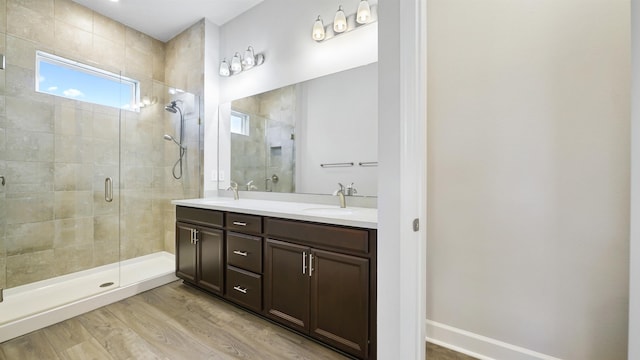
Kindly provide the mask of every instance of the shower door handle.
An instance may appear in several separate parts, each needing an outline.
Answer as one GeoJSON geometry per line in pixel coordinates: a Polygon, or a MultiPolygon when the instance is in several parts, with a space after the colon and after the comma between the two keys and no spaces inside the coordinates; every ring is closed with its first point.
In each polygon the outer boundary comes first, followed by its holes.
{"type": "Polygon", "coordinates": [[[113,182],[111,177],[107,177],[105,180],[105,201],[108,202],[112,202],[113,200],[113,182]]]}

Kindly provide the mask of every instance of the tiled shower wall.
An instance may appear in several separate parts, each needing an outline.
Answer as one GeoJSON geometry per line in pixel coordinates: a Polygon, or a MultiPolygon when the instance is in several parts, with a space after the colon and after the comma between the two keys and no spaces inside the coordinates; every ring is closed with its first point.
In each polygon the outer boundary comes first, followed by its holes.
{"type": "Polygon", "coordinates": [[[292,85],[275,90],[241,99],[232,101],[232,109],[250,115],[251,129],[249,136],[235,134],[231,134],[231,180],[237,182],[240,190],[247,190],[246,183],[252,180],[258,191],[288,192],[295,192],[295,149],[294,145],[296,110],[296,87],[292,85]],[[265,178],[269,178],[275,174],[279,179],[276,184],[265,182],[265,178]]]}
{"type": "MultiPolygon", "coordinates": [[[[0,72],[0,120],[0,173],[7,177],[7,186],[0,188],[0,287],[6,288],[163,250],[173,251],[172,243],[166,245],[169,234],[162,229],[173,228],[174,218],[168,208],[170,198],[193,197],[193,185],[173,180],[170,169],[176,158],[175,145],[162,140],[163,133],[175,131],[177,116],[164,111],[164,104],[171,99],[165,81],[165,44],[67,0],[0,0],[0,52],[7,55],[7,70],[0,72]],[[35,93],[35,50],[41,50],[102,68],[141,81],[141,94],[157,99],[157,103],[138,112],[124,111],[35,93]],[[108,176],[114,176],[114,188],[122,187],[121,197],[109,204],[104,202],[104,178],[108,176]],[[118,146],[121,146],[121,184],[118,183],[118,146]],[[119,228],[118,205],[122,212],[119,228]]],[[[198,153],[189,157],[189,165],[197,167],[198,153]]],[[[197,135],[192,142],[188,147],[197,148],[197,135]]]]}

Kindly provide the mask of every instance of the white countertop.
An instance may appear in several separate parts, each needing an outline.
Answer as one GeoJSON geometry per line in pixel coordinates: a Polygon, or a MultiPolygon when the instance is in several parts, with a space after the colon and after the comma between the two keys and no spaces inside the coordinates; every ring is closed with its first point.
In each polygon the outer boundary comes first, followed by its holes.
{"type": "Polygon", "coordinates": [[[234,200],[226,197],[213,197],[209,198],[173,200],[171,204],[182,206],[259,215],[322,223],[357,227],[373,229],[377,229],[377,208],[349,207],[342,209],[338,206],[293,202],[247,199],[234,200]]]}

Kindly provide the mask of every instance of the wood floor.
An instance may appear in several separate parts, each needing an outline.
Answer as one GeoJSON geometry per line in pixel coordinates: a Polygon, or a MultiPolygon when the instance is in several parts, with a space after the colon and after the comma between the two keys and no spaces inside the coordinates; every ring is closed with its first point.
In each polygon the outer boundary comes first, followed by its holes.
{"type": "MultiPolygon", "coordinates": [[[[340,354],[273,324],[216,298],[184,285],[180,282],[174,282],[57,324],[0,344],[0,360],[63,359],[125,359],[129,360],[150,359],[317,359],[348,359],[340,354]]],[[[457,353],[429,344],[427,348],[428,360],[454,360],[472,359],[467,357],[454,357],[457,353]]]]}

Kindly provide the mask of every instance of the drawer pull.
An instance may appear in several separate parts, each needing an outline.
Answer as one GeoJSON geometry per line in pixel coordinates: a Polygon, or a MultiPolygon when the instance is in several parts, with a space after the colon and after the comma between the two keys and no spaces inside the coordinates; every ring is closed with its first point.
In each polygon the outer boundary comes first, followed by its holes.
{"type": "Polygon", "coordinates": [[[313,254],[310,253],[309,256],[309,277],[311,277],[314,270],[313,265],[313,254]]]}
{"type": "Polygon", "coordinates": [[[235,221],[234,220],[233,225],[240,226],[247,226],[247,223],[245,222],[241,222],[235,221]]]}
{"type": "Polygon", "coordinates": [[[306,274],[306,267],[307,269],[306,260],[306,252],[303,252],[302,255],[302,273],[303,275],[306,274]]]}
{"type": "Polygon", "coordinates": [[[247,289],[242,287],[238,285],[237,287],[236,285],[233,289],[244,294],[247,294],[247,289]]]}
{"type": "Polygon", "coordinates": [[[233,253],[237,255],[246,257],[248,256],[248,252],[244,251],[234,250],[233,253]]]}

